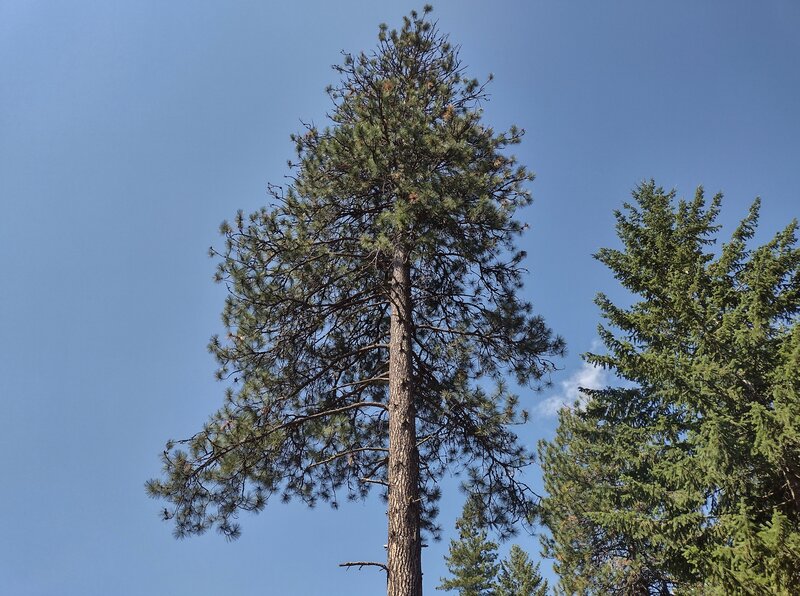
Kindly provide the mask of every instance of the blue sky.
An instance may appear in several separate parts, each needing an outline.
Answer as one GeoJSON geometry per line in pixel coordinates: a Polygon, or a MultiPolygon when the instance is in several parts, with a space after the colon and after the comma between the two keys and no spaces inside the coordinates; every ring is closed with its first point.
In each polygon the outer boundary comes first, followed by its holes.
{"type": "MultiPolygon", "coordinates": [[[[380,594],[385,582],[378,570],[346,571],[336,567],[343,560],[381,558],[385,541],[384,511],[377,499],[332,510],[272,503],[259,516],[242,516],[243,537],[231,544],[215,533],[178,542],[158,516],[159,503],[146,498],[142,483],[160,472],[158,456],[166,439],[188,437],[220,403],[223,387],[213,379],[214,363],[204,346],[218,330],[224,290],[211,282],[214,264],[205,254],[209,245],[219,244],[218,225],[240,208],[250,212],[266,202],[265,184],[282,181],[300,118],[321,123],[330,104],[322,89],[336,78],[330,68],[341,52],[373,48],[379,22],[396,25],[413,4],[395,2],[93,1],[57,2],[6,0],[0,3],[0,417],[0,448],[6,460],[0,493],[0,593],[21,596],[238,594],[380,594]]],[[[686,197],[701,183],[710,192],[725,191],[722,220],[729,230],[757,195],[763,198],[761,241],[799,215],[797,180],[800,164],[800,2],[784,1],[497,1],[439,0],[433,14],[458,45],[471,75],[495,74],[485,120],[499,129],[516,122],[529,133],[516,155],[538,175],[531,187],[536,203],[522,214],[532,227],[522,243],[529,252],[527,296],[570,347],[548,393],[523,397],[540,415],[521,434],[528,445],[553,433],[552,401],[571,397],[578,379],[592,378],[578,357],[596,342],[597,312],[591,300],[598,290],[619,296],[612,277],[590,257],[599,247],[615,244],[612,213],[640,180],[650,178],[686,197]]],[[[429,594],[444,571],[442,559],[462,498],[448,481],[441,520],[448,533],[424,551],[425,585],[429,594]]],[[[518,541],[535,554],[537,539],[522,536],[518,541]]]]}

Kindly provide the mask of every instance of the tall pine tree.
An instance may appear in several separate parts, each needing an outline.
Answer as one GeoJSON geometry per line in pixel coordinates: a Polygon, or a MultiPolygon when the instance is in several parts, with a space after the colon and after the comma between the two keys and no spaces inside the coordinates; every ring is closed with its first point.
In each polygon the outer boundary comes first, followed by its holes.
{"type": "Polygon", "coordinates": [[[601,294],[596,299],[606,323],[599,329],[607,354],[586,354],[586,361],[612,371],[628,385],[587,392],[589,399],[583,408],[562,412],[556,439],[540,446],[548,497],[543,504],[545,521],[552,534],[545,542],[547,555],[554,557],[566,593],[601,594],[792,594],[800,583],[800,288],[800,258],[794,221],[764,246],[749,248],[758,222],[759,201],[717,253],[710,246],[715,240],[721,195],[708,202],[700,189],[692,201],[678,201],[651,182],[641,185],[634,194],[635,201],[616,214],[622,249],[602,249],[596,256],[638,300],[625,308],[601,294]]]}
{"type": "Polygon", "coordinates": [[[236,512],[261,510],[271,495],[309,503],[364,497],[376,486],[388,501],[388,559],[373,563],[387,570],[389,595],[421,595],[421,530],[436,532],[437,480],[452,466],[465,468],[471,490],[481,499],[489,521],[502,529],[529,513],[533,495],[517,472],[532,459],[509,427],[523,417],[516,399],[502,382],[506,374],[533,385],[553,366],[550,359],[563,351],[562,343],[520,297],[523,255],[514,245],[523,227],[513,214],[531,201],[525,185],[533,176],[504,150],[522,139],[522,131],[496,132],[481,122],[480,102],[486,99],[483,85],[465,75],[455,49],[428,19],[412,11],[399,31],[380,26],[378,49],[371,54],[345,55],[338,84],[328,89],[333,105],[328,128],[311,125],[293,137],[298,151],[291,185],[272,189],[272,205],[221,226],[226,241],[216,278],[230,290],[222,317],[227,333],[211,340],[210,349],[220,363],[219,378],[230,382],[223,406],[195,436],[168,444],[163,456],[164,477],[147,483],[151,494],[169,501],[163,516],[174,521],[178,535],[200,533],[213,526],[228,536],[237,536],[236,512]]]}

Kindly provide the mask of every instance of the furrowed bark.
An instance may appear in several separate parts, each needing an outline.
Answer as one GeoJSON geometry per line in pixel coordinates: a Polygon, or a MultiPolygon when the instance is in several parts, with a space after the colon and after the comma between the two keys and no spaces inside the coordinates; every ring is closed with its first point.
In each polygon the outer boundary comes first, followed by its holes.
{"type": "Polygon", "coordinates": [[[397,249],[393,257],[391,286],[390,290],[391,316],[389,358],[389,418],[388,523],[387,596],[422,596],[422,584],[420,520],[419,463],[416,435],[416,412],[412,374],[412,315],[410,269],[407,250],[397,249]]]}

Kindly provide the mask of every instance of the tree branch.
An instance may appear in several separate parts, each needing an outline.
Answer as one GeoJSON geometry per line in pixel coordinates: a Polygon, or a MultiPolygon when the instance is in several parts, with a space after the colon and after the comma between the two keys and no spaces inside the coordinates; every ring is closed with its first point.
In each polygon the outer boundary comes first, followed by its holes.
{"type": "Polygon", "coordinates": [[[323,460],[313,463],[306,467],[306,471],[315,467],[329,463],[337,459],[360,452],[373,451],[378,451],[388,453],[389,449],[378,447],[373,448],[367,447],[361,447],[339,452],[323,460]]]}
{"type": "Polygon", "coordinates": [[[366,566],[374,566],[379,567],[388,573],[388,568],[386,564],[378,562],[362,561],[356,561],[352,562],[347,562],[339,564],[340,567],[345,567],[347,568],[356,566],[360,569],[366,566]]]}
{"type": "Polygon", "coordinates": [[[388,482],[382,480],[378,480],[371,478],[370,478],[363,477],[358,479],[360,482],[377,484],[388,487],[390,486],[388,482]]]}

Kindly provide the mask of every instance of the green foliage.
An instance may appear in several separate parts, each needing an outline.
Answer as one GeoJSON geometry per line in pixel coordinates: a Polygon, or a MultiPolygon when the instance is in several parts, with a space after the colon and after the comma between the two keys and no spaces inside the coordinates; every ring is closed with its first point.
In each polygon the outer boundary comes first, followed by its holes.
{"type": "Polygon", "coordinates": [[[540,445],[548,497],[543,504],[545,521],[552,535],[544,541],[546,555],[555,558],[563,592],[589,594],[788,594],[800,584],[800,399],[800,327],[797,320],[800,303],[800,253],[796,241],[796,221],[760,248],[748,248],[757,227],[759,201],[717,254],[712,251],[721,196],[707,202],[701,189],[692,201],[674,202],[674,193],[666,193],[651,182],[640,186],[634,193],[635,202],[616,214],[622,250],[601,249],[596,256],[639,301],[628,307],[619,306],[602,294],[596,299],[606,323],[599,329],[607,354],[586,354],[586,361],[614,372],[627,386],[586,392],[589,398],[583,408],[562,411],[556,439],[540,445]]]}
{"type": "Polygon", "coordinates": [[[663,459],[673,457],[667,435],[676,433],[666,419],[661,418],[661,430],[642,425],[641,419],[658,415],[636,390],[619,390],[613,398],[620,407],[613,409],[590,400],[583,411],[561,410],[555,440],[539,446],[548,497],[543,502],[543,520],[552,535],[543,539],[545,556],[555,559],[555,568],[560,578],[559,587],[564,594],[668,594],[679,588],[683,591],[696,580],[682,554],[684,546],[697,540],[697,526],[702,523],[702,493],[691,490],[685,475],[671,469],[663,459]]]}
{"type": "Polygon", "coordinates": [[[539,565],[532,563],[523,549],[516,545],[512,545],[508,559],[502,561],[495,588],[494,596],[547,596],[548,582],[541,577],[539,570],[539,565]]]}
{"type": "Polygon", "coordinates": [[[466,502],[461,516],[456,523],[460,538],[451,540],[449,554],[445,558],[451,578],[442,578],[438,590],[456,591],[462,596],[545,596],[547,592],[547,582],[541,577],[538,564],[534,565],[523,550],[518,545],[512,545],[508,558],[497,563],[497,544],[488,539],[487,524],[480,501],[472,496],[466,502]]]}
{"type": "Polygon", "coordinates": [[[457,591],[460,596],[489,596],[494,594],[494,584],[495,576],[500,567],[496,562],[497,556],[497,544],[488,540],[485,520],[481,512],[480,506],[474,498],[469,498],[466,503],[462,515],[456,523],[459,534],[458,540],[451,540],[449,554],[445,559],[452,578],[448,579],[442,578],[437,589],[457,591]]]}
{"type": "Polygon", "coordinates": [[[392,481],[387,474],[389,287],[395,246],[407,250],[411,274],[413,377],[424,523],[434,532],[439,479],[449,468],[467,472],[467,483],[483,502],[488,521],[505,531],[530,512],[533,495],[517,473],[532,460],[510,427],[525,416],[502,380],[510,372],[519,382],[535,384],[552,366],[550,358],[563,352],[563,344],[520,297],[523,255],[514,245],[523,228],[514,212],[531,201],[525,185],[533,176],[505,150],[521,140],[523,131],[496,132],[482,122],[479,104],[486,100],[484,85],[465,76],[455,49],[427,18],[412,12],[399,31],[380,26],[378,49],[371,54],[345,55],[338,84],[327,88],[334,105],[327,128],[310,124],[293,138],[298,152],[289,186],[272,188],[272,204],[248,216],[240,212],[232,223],[222,224],[225,249],[211,254],[219,259],[217,278],[229,291],[222,317],[227,332],[211,341],[209,348],[219,363],[218,377],[228,383],[224,405],[195,436],[166,446],[163,478],[148,482],[149,493],[169,501],[163,517],[174,520],[180,537],[215,527],[229,537],[238,535],[237,512],[260,510],[272,494],[313,504],[365,497],[376,485],[384,496],[392,481]]]}

